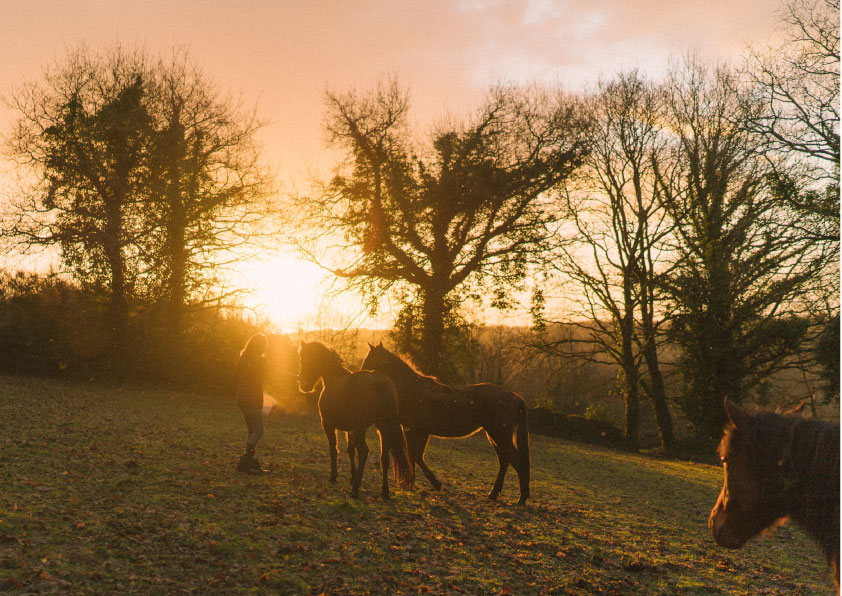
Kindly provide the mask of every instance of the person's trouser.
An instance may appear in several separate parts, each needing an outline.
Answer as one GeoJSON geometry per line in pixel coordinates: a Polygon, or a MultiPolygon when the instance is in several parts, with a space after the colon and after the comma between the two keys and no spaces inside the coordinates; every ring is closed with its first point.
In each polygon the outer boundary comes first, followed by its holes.
{"type": "Polygon", "coordinates": [[[262,409],[261,407],[248,407],[240,405],[247,426],[248,432],[247,445],[253,450],[261,439],[264,433],[264,427],[262,409]]]}

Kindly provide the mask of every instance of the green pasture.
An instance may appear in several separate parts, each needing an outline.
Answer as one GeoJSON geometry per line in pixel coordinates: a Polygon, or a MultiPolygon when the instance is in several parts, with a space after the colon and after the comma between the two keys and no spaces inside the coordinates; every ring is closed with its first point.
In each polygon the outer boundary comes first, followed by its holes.
{"type": "Polygon", "coordinates": [[[511,469],[500,502],[487,501],[497,462],[483,434],[464,440],[431,440],[427,461],[445,484],[437,493],[420,477],[413,491],[395,490],[389,503],[378,498],[377,441],[371,434],[372,451],[358,502],[348,497],[348,468],[342,440],[339,483],[329,484],[326,443],[315,416],[270,416],[259,456],[273,472],[258,478],[233,472],[244,438],[244,426],[235,404],[219,398],[162,391],[132,390],[20,377],[0,377],[0,592],[35,594],[568,594],[573,595],[834,594],[819,550],[796,528],[785,526],[735,552],[716,547],[708,534],[706,519],[720,488],[721,470],[710,465],[660,460],[538,436],[532,438],[533,476],[531,504],[519,510],[516,476],[511,469]]]}

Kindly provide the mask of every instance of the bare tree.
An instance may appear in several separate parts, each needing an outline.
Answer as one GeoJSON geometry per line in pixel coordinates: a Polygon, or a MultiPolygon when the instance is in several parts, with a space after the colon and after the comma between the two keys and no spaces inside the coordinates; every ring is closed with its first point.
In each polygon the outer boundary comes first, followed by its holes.
{"type": "Polygon", "coordinates": [[[767,151],[774,164],[780,164],[773,176],[775,197],[787,208],[799,212],[798,231],[804,240],[823,247],[816,256],[825,264],[812,283],[811,296],[804,301],[810,306],[811,335],[815,335],[810,367],[821,371],[826,381],[824,386],[830,395],[838,395],[838,355],[840,220],[839,161],[840,17],[838,0],[787,0],[779,13],[782,38],[775,46],[753,49],[744,68],[744,74],[755,90],[753,100],[759,98],[764,108],[748,121],[749,127],[765,137],[767,151]]]}
{"type": "Polygon", "coordinates": [[[763,109],[754,111],[746,123],[753,130],[766,136],[772,150],[778,153],[796,153],[824,163],[823,176],[838,177],[839,151],[839,70],[840,17],[838,0],[787,0],[781,14],[781,20],[784,26],[782,43],[774,47],[754,50],[750,55],[744,72],[755,85],[756,96],[751,99],[760,102],[763,109]]]}
{"type": "MultiPolygon", "coordinates": [[[[665,144],[660,129],[662,110],[658,88],[632,71],[600,83],[598,91],[588,103],[592,132],[590,150],[580,174],[569,190],[567,204],[574,226],[574,241],[562,246],[557,267],[563,275],[575,281],[580,292],[580,322],[573,323],[589,335],[582,343],[588,350],[572,354],[595,361],[616,362],[620,366],[619,389],[624,398],[626,411],[626,438],[632,446],[638,443],[640,387],[653,401],[663,446],[670,447],[674,442],[672,423],[658,357],[658,277],[665,273],[659,257],[664,248],[664,239],[671,233],[671,223],[662,205],[654,173],[659,164],[663,170],[665,144]],[[641,371],[643,362],[647,366],[648,382],[641,371]],[[593,354],[592,345],[600,346],[602,354],[593,354]]],[[[562,346],[547,344],[543,348],[553,350],[562,346]]]]}
{"type": "MultiPolygon", "coordinates": [[[[764,148],[772,161],[781,167],[774,174],[776,195],[781,202],[803,214],[799,229],[806,239],[831,245],[826,255],[834,270],[831,277],[838,278],[839,238],[840,234],[839,169],[840,12],[838,0],[787,0],[779,13],[782,39],[776,46],[752,49],[747,59],[742,73],[752,87],[750,116],[744,124],[751,130],[763,136],[766,142],[764,148]]],[[[832,283],[834,292],[838,291],[838,283],[832,283]]]]}

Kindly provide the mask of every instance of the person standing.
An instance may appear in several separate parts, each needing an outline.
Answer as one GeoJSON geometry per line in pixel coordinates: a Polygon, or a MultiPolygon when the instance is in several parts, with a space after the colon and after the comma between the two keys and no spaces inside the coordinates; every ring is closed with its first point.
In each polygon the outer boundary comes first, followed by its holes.
{"type": "Polygon", "coordinates": [[[236,401],[243,414],[248,432],[245,451],[239,459],[237,467],[237,472],[254,473],[260,473],[264,471],[256,457],[256,447],[264,433],[263,415],[262,411],[264,383],[267,367],[267,362],[265,356],[268,344],[267,337],[260,332],[251,336],[240,354],[234,376],[234,387],[236,401]]]}

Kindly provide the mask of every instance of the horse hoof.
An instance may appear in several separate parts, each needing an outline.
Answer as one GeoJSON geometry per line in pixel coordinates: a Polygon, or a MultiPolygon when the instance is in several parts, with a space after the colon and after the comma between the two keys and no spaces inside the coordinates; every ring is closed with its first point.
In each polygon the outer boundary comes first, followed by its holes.
{"type": "Polygon", "coordinates": [[[442,483],[440,481],[436,481],[432,483],[433,488],[437,491],[440,491],[442,487],[442,483]]]}
{"type": "Polygon", "coordinates": [[[498,492],[491,492],[488,496],[489,499],[493,501],[496,501],[499,494],[498,492]]]}
{"type": "Polygon", "coordinates": [[[359,493],[355,491],[351,491],[350,496],[354,499],[359,499],[359,493]]]}
{"type": "Polygon", "coordinates": [[[391,498],[389,493],[384,493],[380,495],[382,499],[387,501],[391,498]]]}
{"type": "Polygon", "coordinates": [[[329,482],[334,483],[337,481],[337,477],[335,476],[330,476],[329,478],[329,482]]]}
{"type": "Polygon", "coordinates": [[[526,498],[521,498],[518,502],[518,506],[522,508],[525,508],[526,506],[526,498]]]}

